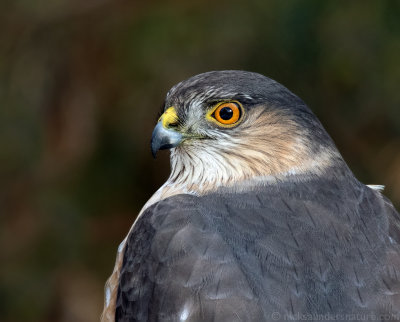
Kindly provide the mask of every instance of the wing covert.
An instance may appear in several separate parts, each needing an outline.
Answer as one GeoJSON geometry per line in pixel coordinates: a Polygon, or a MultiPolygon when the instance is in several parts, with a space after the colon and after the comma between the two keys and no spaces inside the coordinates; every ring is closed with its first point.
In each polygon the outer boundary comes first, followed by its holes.
{"type": "Polygon", "coordinates": [[[163,200],[146,210],[128,237],[118,292],[116,316],[116,321],[260,321],[271,320],[271,314],[277,312],[286,320],[302,313],[317,314],[379,314],[389,312],[394,313],[398,305],[394,305],[399,285],[394,263],[400,262],[398,245],[394,238],[390,239],[389,230],[398,219],[388,215],[387,205],[378,193],[357,182],[350,186],[342,183],[317,180],[304,183],[283,183],[270,187],[258,187],[246,192],[234,192],[222,191],[199,197],[191,195],[179,195],[163,200]]]}

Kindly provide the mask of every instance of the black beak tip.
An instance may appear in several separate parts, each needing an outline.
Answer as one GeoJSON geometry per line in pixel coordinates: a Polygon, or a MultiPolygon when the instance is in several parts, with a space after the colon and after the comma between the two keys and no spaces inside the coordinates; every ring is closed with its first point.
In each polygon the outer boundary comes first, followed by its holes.
{"type": "Polygon", "coordinates": [[[157,153],[160,148],[157,140],[154,139],[154,137],[153,135],[151,142],[150,147],[151,145],[151,152],[154,159],[156,159],[156,157],[157,153]]]}

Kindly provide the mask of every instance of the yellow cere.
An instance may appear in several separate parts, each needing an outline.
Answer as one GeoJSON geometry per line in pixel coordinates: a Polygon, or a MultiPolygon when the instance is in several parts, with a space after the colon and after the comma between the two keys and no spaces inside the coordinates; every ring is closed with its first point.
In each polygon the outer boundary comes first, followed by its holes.
{"type": "Polygon", "coordinates": [[[161,116],[159,120],[160,121],[161,121],[164,128],[166,128],[171,124],[175,123],[179,120],[178,119],[177,113],[174,107],[169,107],[161,116]]]}

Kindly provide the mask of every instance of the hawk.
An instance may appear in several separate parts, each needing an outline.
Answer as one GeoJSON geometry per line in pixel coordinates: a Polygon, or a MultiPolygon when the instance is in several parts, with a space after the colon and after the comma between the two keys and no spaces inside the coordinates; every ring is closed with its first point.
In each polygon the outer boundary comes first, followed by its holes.
{"type": "Polygon", "coordinates": [[[343,321],[370,320],[400,320],[400,226],[399,215],[389,200],[382,196],[377,186],[366,186],[356,179],[320,122],[302,100],[276,81],[256,73],[241,71],[213,71],[194,76],[174,86],[166,96],[164,112],[155,127],[150,144],[153,154],[162,149],[170,149],[171,173],[167,181],[146,203],[118,251],[116,266],[106,286],[103,321],[252,321],[327,320],[343,321]]]}

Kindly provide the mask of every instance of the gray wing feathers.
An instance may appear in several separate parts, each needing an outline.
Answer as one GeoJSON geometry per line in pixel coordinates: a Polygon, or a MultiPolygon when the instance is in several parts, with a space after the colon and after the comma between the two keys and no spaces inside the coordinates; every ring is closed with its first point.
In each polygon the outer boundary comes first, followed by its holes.
{"type": "Polygon", "coordinates": [[[338,183],[318,181],[306,184],[281,184],[274,187],[259,188],[247,193],[215,193],[201,197],[182,195],[166,199],[148,209],[139,220],[127,242],[117,302],[116,321],[261,321],[280,320],[270,314],[278,312],[282,319],[296,318],[299,314],[395,314],[399,308],[400,288],[398,267],[400,263],[398,240],[398,214],[378,193],[356,182],[338,187],[338,183]]]}

